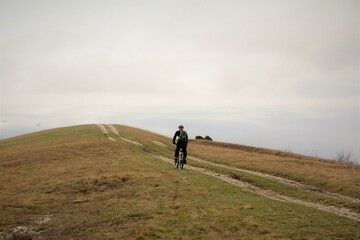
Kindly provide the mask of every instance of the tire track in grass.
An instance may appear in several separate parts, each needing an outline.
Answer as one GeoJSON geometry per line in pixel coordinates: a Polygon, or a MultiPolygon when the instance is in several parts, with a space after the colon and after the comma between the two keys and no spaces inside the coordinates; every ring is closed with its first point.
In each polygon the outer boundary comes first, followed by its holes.
{"type": "MultiPolygon", "coordinates": [[[[189,159],[202,163],[230,170],[234,170],[236,171],[254,175],[265,178],[277,181],[282,183],[285,184],[296,187],[303,190],[310,192],[315,192],[321,195],[339,200],[345,200],[354,203],[360,203],[360,199],[342,195],[337,193],[333,193],[320,189],[316,187],[297,182],[293,180],[288,179],[264,173],[251,170],[244,169],[233,167],[227,165],[210,162],[196,157],[188,156],[189,159]]],[[[156,141],[152,141],[159,146],[168,148],[168,149],[172,150],[172,149],[163,143],[156,141]]]]}
{"type": "Polygon", "coordinates": [[[214,163],[194,157],[189,156],[189,158],[198,162],[203,163],[204,163],[218,167],[224,168],[229,170],[233,170],[258,176],[261,177],[277,181],[282,183],[285,184],[296,187],[303,190],[310,192],[315,192],[321,195],[339,200],[344,200],[355,203],[360,203],[360,199],[358,199],[342,195],[337,193],[333,193],[317,188],[316,187],[304,184],[288,179],[264,173],[234,167],[226,166],[228,165],[218,164],[214,163]]]}
{"type": "Polygon", "coordinates": [[[109,133],[103,124],[97,124],[97,125],[100,129],[103,134],[111,141],[117,141],[109,135],[109,133]]]}
{"type": "Polygon", "coordinates": [[[116,136],[120,138],[120,135],[118,131],[113,125],[109,124],[106,125],[110,128],[110,131],[116,135],[116,136]]]}
{"type": "MultiPolygon", "coordinates": [[[[185,169],[194,171],[210,176],[214,177],[231,184],[241,188],[242,189],[262,196],[274,200],[284,202],[293,203],[314,208],[320,210],[328,212],[344,217],[357,221],[360,221],[360,214],[357,213],[345,208],[340,208],[332,206],[329,206],[317,203],[309,202],[291,197],[279,194],[271,190],[263,189],[260,188],[238,179],[235,179],[229,176],[212,171],[204,168],[196,167],[187,164],[185,169]]],[[[115,129],[119,138],[125,141],[140,147],[152,156],[163,161],[168,163],[173,164],[173,159],[172,159],[146,151],[147,147],[138,142],[130,140],[120,136],[116,128],[109,124],[107,125],[111,131],[115,134],[114,130],[111,130],[113,128],[115,129]]],[[[112,141],[117,141],[110,137],[110,139],[106,129],[103,124],[98,124],[99,128],[108,139],[112,141]]],[[[271,176],[272,179],[277,180],[283,183],[290,182],[295,182],[290,180],[289,181],[284,181],[285,179],[265,174],[261,176],[271,176]]],[[[210,164],[214,164],[198,158],[188,157],[194,160],[200,160],[206,163],[210,164]]],[[[254,172],[260,177],[259,172],[244,170],[245,171],[249,171],[248,173],[254,172]]],[[[219,166],[228,168],[228,166],[217,164],[215,165],[219,166]]],[[[235,168],[229,167],[233,170],[238,170],[235,168]]]]}
{"type": "Polygon", "coordinates": [[[105,124],[97,124],[101,131],[109,140],[113,141],[117,141],[116,139],[112,138],[109,134],[109,132],[106,127],[107,126],[110,130],[111,133],[115,134],[118,138],[133,144],[143,148],[143,150],[147,149],[144,145],[135,141],[130,140],[120,136],[119,132],[118,131],[113,125],[109,124],[103,125],[105,124]]]}
{"type": "MultiPolygon", "coordinates": [[[[227,175],[222,174],[206,169],[189,165],[187,165],[186,168],[187,169],[199,172],[205,174],[209,176],[215,177],[231,184],[239,187],[246,191],[252,192],[265,197],[275,200],[285,202],[293,203],[310,207],[320,210],[329,212],[341,216],[349,218],[353,220],[360,221],[360,214],[353,212],[346,208],[340,208],[332,206],[323,205],[318,203],[309,202],[291,197],[279,194],[271,190],[263,189],[255,186],[248,183],[231,177],[227,175]]],[[[157,158],[169,163],[173,164],[173,160],[162,156],[152,154],[153,157],[157,158]]]]}

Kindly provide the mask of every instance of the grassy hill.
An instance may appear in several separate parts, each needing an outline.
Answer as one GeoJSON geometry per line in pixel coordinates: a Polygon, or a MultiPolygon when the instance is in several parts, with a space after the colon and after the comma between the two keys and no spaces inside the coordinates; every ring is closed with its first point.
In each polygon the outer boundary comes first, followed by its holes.
{"type": "Polygon", "coordinates": [[[188,149],[190,156],[184,170],[177,170],[170,164],[174,149],[169,137],[122,125],[83,125],[43,131],[0,141],[0,238],[25,239],[360,239],[360,167],[356,166],[267,149],[256,148],[232,144],[191,140],[188,149]]]}

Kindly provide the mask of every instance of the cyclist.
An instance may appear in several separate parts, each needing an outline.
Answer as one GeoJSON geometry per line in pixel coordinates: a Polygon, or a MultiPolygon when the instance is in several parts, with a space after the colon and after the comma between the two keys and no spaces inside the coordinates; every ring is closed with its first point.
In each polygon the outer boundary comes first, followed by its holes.
{"type": "Polygon", "coordinates": [[[173,144],[176,144],[175,155],[175,160],[177,160],[179,156],[179,152],[181,146],[182,147],[184,155],[184,164],[186,164],[187,150],[188,136],[186,132],[186,131],[182,130],[184,129],[184,126],[180,124],[178,128],[179,130],[175,132],[173,139],[173,144]]]}

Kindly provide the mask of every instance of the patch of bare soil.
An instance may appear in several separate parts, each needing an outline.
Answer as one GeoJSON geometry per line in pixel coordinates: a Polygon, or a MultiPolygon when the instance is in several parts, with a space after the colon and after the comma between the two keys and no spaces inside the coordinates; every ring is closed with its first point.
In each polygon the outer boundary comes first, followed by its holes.
{"type": "Polygon", "coordinates": [[[0,238],[5,239],[9,239],[23,240],[42,239],[41,237],[41,233],[42,233],[46,230],[46,226],[52,219],[52,215],[46,214],[48,215],[43,215],[35,217],[33,222],[31,222],[31,224],[27,226],[17,226],[9,230],[8,233],[0,233],[0,238]]]}

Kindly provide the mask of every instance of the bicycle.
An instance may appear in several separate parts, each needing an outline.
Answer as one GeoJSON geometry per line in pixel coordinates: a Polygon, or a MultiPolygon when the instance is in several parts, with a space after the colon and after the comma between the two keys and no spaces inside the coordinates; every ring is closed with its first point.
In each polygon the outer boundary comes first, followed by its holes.
{"type": "Polygon", "coordinates": [[[181,146],[179,150],[179,154],[178,158],[175,158],[175,167],[178,168],[183,169],[184,165],[184,154],[183,149],[181,146]]]}

